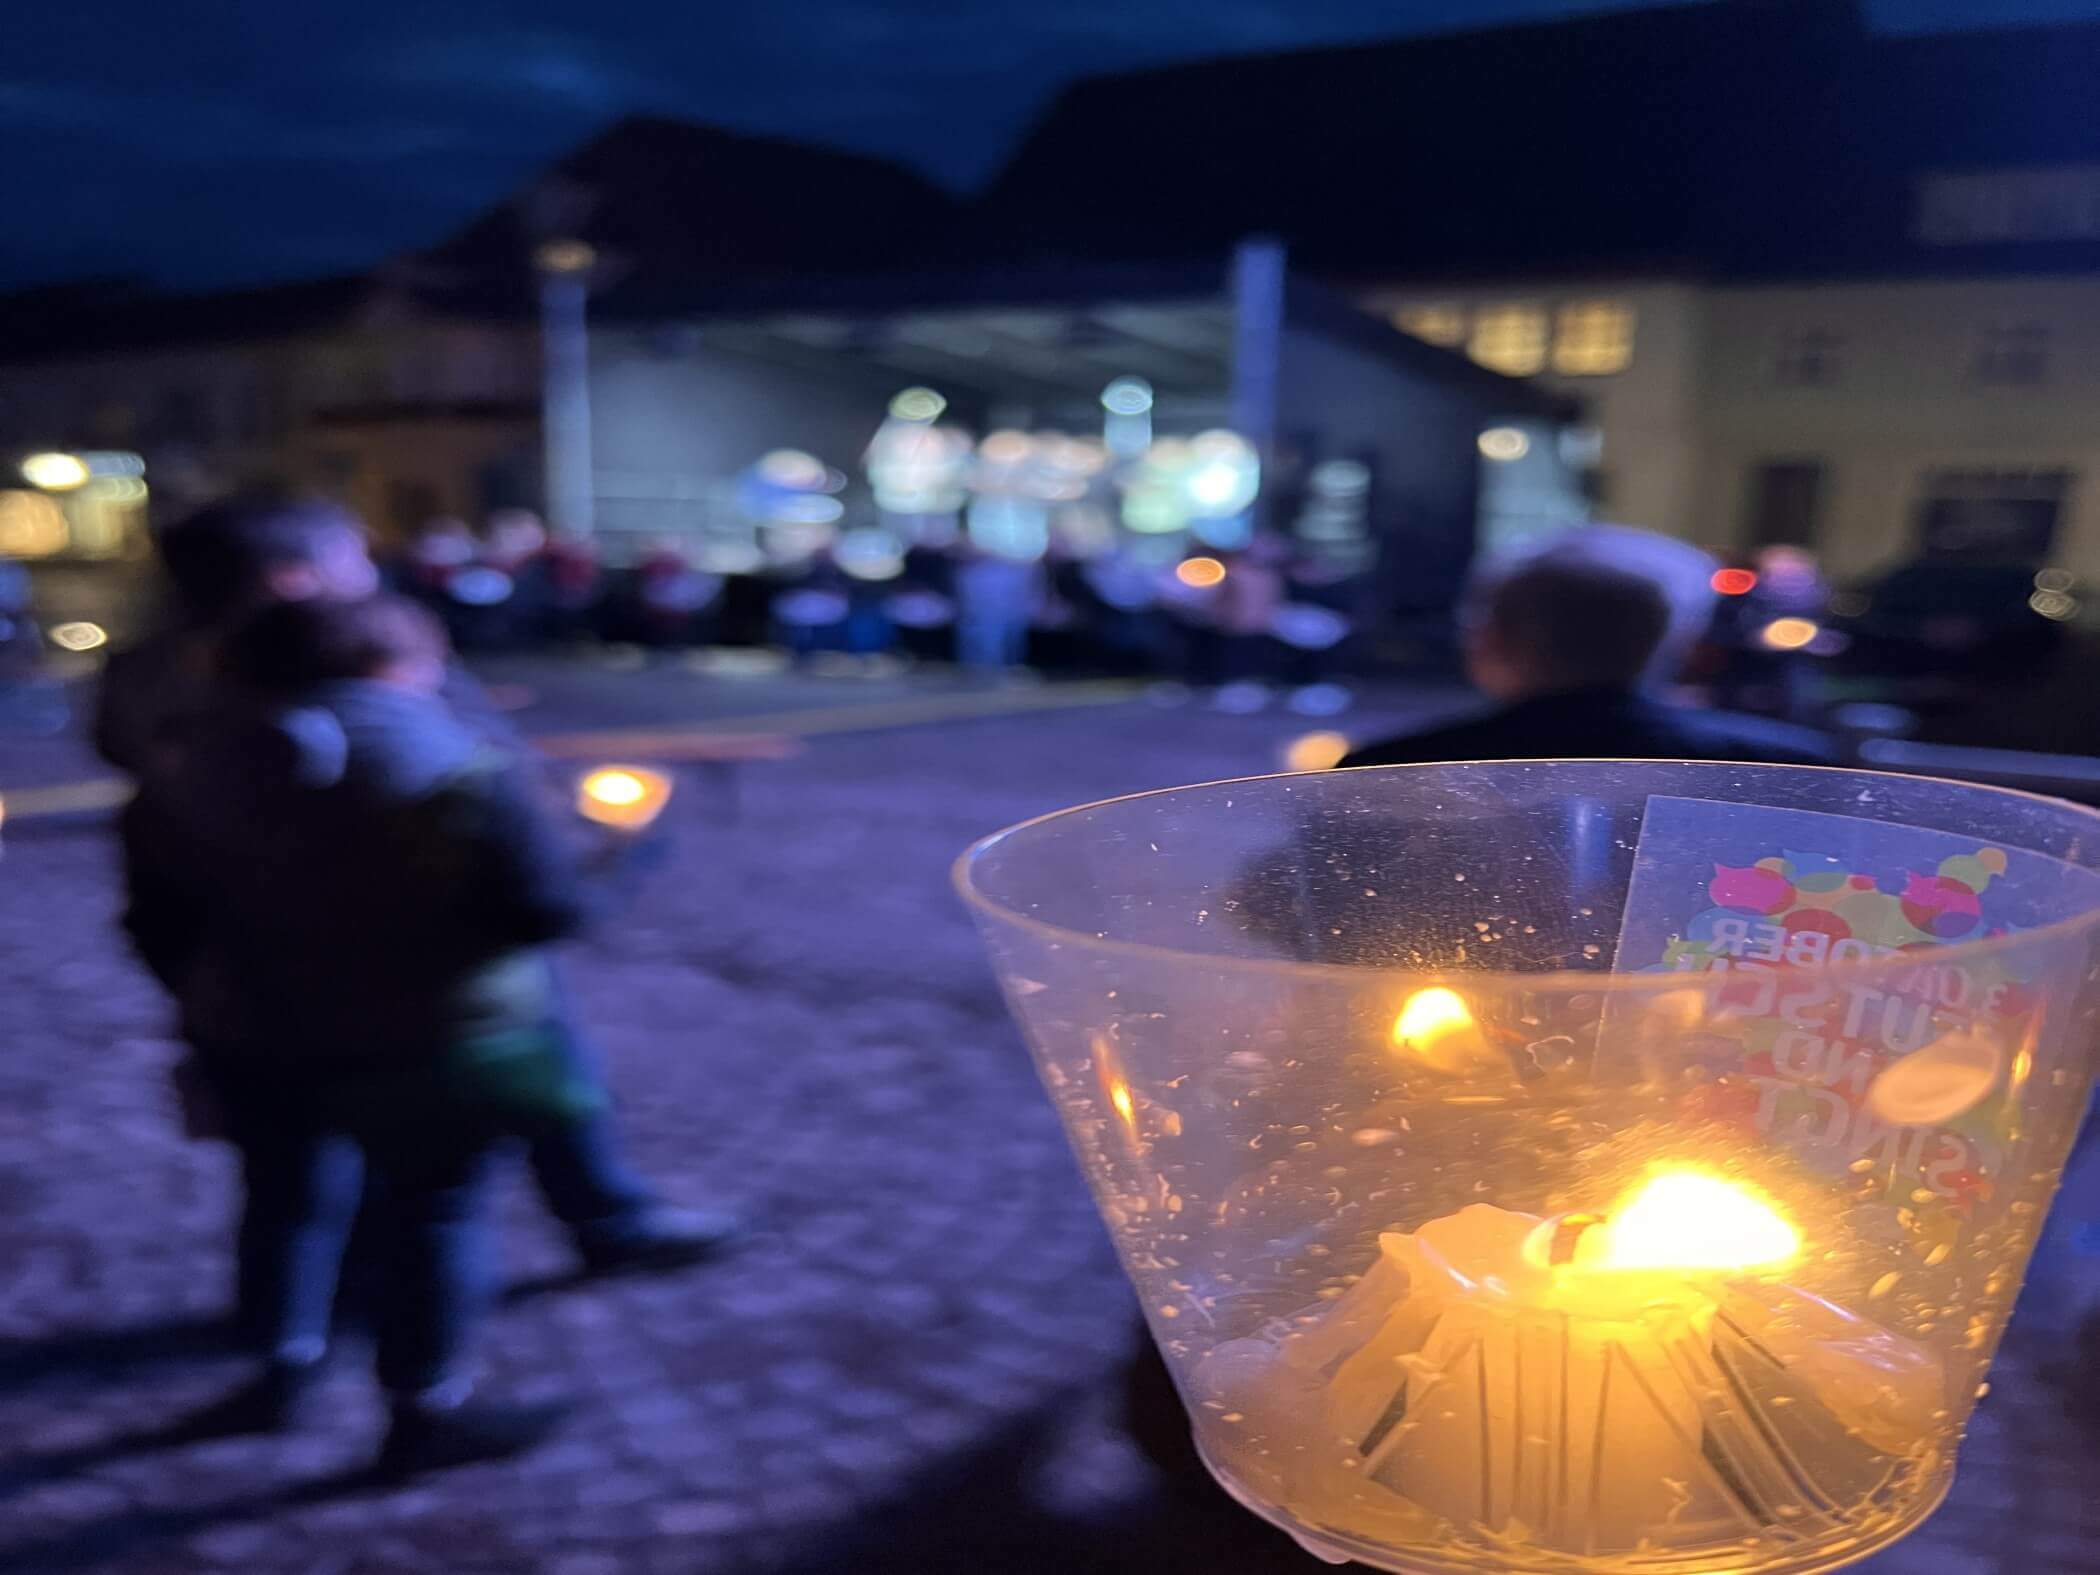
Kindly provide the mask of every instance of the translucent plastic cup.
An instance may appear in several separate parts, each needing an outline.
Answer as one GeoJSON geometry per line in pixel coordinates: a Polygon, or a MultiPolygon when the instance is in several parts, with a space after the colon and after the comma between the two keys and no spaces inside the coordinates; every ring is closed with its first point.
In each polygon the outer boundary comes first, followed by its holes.
{"type": "Polygon", "coordinates": [[[1669,763],[1548,762],[1422,767],[1281,777],[1194,787],[1071,809],[990,837],[963,858],[958,876],[1215,1474],[1241,1501],[1325,1556],[1415,1572],[1813,1572],[1857,1560],[1907,1533],[1936,1507],[2087,1100],[2100,816],[2059,802],[1932,780],[1835,771],[1669,763]]]}

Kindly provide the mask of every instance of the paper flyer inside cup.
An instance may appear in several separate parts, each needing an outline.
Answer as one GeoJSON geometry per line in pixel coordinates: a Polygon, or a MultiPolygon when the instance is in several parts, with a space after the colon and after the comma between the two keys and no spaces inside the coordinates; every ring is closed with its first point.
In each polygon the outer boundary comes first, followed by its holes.
{"type": "MultiPolygon", "coordinates": [[[[1682,1119],[1733,1125],[1789,1152],[1809,1171],[1874,1175],[1938,1218],[1949,1241],[1992,1212],[1997,1179],[2017,1156],[2021,1081],[2036,1067],[2061,1064],[2046,1051],[2066,1029],[2091,946],[2084,935],[1947,962],[1934,960],[1951,945],[2025,933],[2100,904],[2100,875],[2006,843],[1846,815],[1660,796],[1647,800],[1614,963],[1615,971],[1686,974],[1688,986],[1668,1059],[1682,1119]],[[1915,966],[1855,979],[1846,965],[1914,955],[1915,966]]],[[[1660,1069],[1643,1065],[1642,1018],[1655,1002],[1608,998],[1599,1037],[1598,1073],[1608,1081],[1641,1082],[1660,1069]]]]}

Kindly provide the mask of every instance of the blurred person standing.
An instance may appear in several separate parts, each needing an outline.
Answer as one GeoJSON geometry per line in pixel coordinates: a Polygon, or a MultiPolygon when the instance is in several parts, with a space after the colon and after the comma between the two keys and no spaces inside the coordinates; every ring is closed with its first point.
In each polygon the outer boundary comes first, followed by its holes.
{"type": "Polygon", "coordinates": [[[556,1420],[553,1410],[471,1404],[465,1344],[488,1296],[486,1193],[496,1143],[591,1106],[601,1097],[558,1046],[571,1032],[547,948],[581,925],[585,892],[516,757],[486,748],[444,703],[445,638],[434,616],[403,598],[281,600],[258,611],[223,640],[224,701],[199,721],[128,832],[134,879],[127,926],[160,975],[178,986],[193,1041],[210,1046],[208,1075],[245,1157],[247,1195],[241,1230],[265,1304],[254,1308],[267,1364],[259,1380],[217,1408],[229,1428],[288,1426],[326,1351],[336,1280],[358,1202],[358,1160],[372,1173],[370,1232],[385,1267],[376,1309],[377,1373],[390,1401],[380,1467],[393,1475],[514,1453],[534,1443],[556,1420]]]}
{"type": "Polygon", "coordinates": [[[548,531],[537,514],[529,509],[513,508],[492,511],[486,522],[481,563],[508,577],[511,590],[501,603],[493,642],[507,650],[537,642],[549,635],[554,601],[548,531]]]}
{"type": "Polygon", "coordinates": [[[447,516],[429,520],[414,532],[403,552],[405,591],[440,605],[454,572],[475,562],[480,549],[470,525],[463,519],[447,516]]]}
{"type": "Polygon", "coordinates": [[[577,641],[599,632],[595,623],[604,574],[596,543],[582,533],[559,531],[549,534],[544,554],[549,602],[549,631],[554,640],[577,641]]]}
{"type": "Polygon", "coordinates": [[[1026,659],[1030,624],[1041,593],[1041,570],[1038,562],[970,545],[964,546],[954,574],[957,604],[956,653],[959,664],[977,673],[1002,674],[1022,666],[1026,659]]]}
{"type": "Polygon", "coordinates": [[[1278,648],[1272,634],[1277,613],[1283,604],[1285,586],[1278,547],[1263,538],[1224,559],[1224,573],[1211,608],[1218,639],[1218,677],[1222,687],[1214,702],[1220,709],[1250,711],[1267,703],[1278,648]]]}
{"type": "MultiPolygon", "coordinates": [[[[153,814],[162,785],[180,765],[195,722],[220,707],[217,667],[227,632],[273,604],[357,600],[374,592],[378,577],[357,518],[329,502],[261,495],[215,505],[162,531],[155,541],[173,593],[173,616],[157,634],[110,659],[102,681],[93,735],[98,753],[136,779],[138,790],[119,824],[127,842],[153,814]]],[[[607,1097],[534,1135],[527,1156],[547,1206],[565,1225],[586,1267],[594,1271],[677,1266],[705,1257],[733,1232],[733,1222],[719,1213],[669,1206],[624,1160],[607,1097]]],[[[527,748],[468,673],[455,663],[444,669],[443,698],[455,717],[486,747],[528,759],[527,748]]],[[[253,1325],[257,1271],[244,1251],[237,1259],[237,1303],[243,1323],[253,1325]]],[[[561,1046],[579,1079],[603,1090],[590,1047],[573,1035],[561,1046]]],[[[185,1016],[189,1010],[180,981],[163,975],[185,1016]]],[[[139,874],[127,853],[127,883],[139,874]]]]}
{"type": "Polygon", "coordinates": [[[1474,571],[1459,613],[1467,676],[1496,706],[1483,715],[1366,745],[1341,761],[1344,767],[1478,760],[1572,758],[1667,758],[1813,765],[1836,763],[1831,744],[1812,730],[1754,717],[1674,705],[1656,693],[1712,618],[1712,558],[1686,543],[1622,526],[1575,527],[1529,553],[1489,561],[1474,571]]]}

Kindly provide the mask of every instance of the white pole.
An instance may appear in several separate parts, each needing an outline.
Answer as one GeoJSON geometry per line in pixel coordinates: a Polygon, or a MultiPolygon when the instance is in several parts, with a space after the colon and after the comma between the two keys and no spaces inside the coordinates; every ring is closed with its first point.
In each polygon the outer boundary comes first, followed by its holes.
{"type": "Polygon", "coordinates": [[[544,489],[550,524],[556,529],[582,534],[592,532],[594,496],[586,307],[588,284],[584,270],[543,269],[540,287],[543,369],[544,489]]]}

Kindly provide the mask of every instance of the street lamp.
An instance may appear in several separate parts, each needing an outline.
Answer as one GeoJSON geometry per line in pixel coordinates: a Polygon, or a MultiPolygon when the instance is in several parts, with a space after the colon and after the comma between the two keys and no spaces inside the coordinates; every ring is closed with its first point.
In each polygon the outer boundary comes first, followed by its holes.
{"type": "Polygon", "coordinates": [[[544,490],[551,522],[557,529],[588,534],[593,524],[592,456],[586,309],[590,274],[597,261],[596,249],[580,238],[563,237],[546,240],[535,249],[533,261],[539,277],[543,370],[543,440],[544,490]]]}

